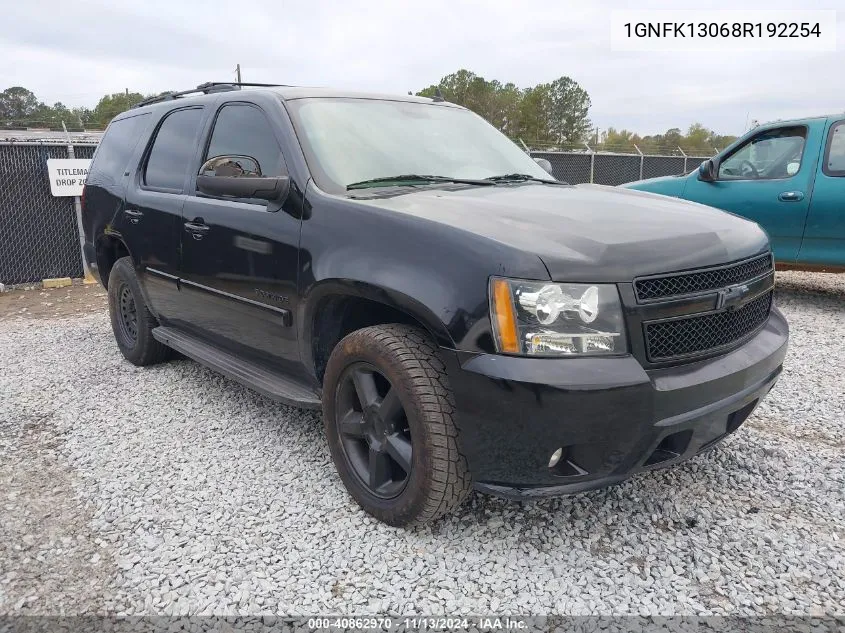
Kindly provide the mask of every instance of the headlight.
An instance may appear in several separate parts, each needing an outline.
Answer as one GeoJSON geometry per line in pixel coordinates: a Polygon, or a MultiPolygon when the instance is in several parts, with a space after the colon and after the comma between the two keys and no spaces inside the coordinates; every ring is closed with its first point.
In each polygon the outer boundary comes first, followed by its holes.
{"type": "Polygon", "coordinates": [[[490,308],[496,348],[501,353],[537,356],[554,356],[620,354],[627,352],[624,321],[618,291],[613,284],[569,284],[502,279],[493,277],[490,283],[490,308]]]}

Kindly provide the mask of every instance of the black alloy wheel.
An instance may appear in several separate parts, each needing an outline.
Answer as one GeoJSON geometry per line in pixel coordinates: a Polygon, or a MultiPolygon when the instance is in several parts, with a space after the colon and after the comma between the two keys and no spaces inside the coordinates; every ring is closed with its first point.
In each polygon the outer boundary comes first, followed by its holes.
{"type": "Polygon", "coordinates": [[[425,330],[413,326],[396,323],[370,326],[349,333],[332,349],[323,380],[323,420],[329,449],[340,478],[353,499],[369,514],[390,525],[402,527],[425,524],[442,516],[460,505],[473,487],[467,461],[459,444],[458,430],[453,416],[456,408],[446,369],[436,344],[425,330]]]}
{"type": "Polygon", "coordinates": [[[410,479],[413,461],[413,445],[407,418],[398,394],[386,377],[370,364],[361,362],[348,367],[341,378],[336,394],[335,419],[343,453],[351,469],[371,494],[382,499],[392,499],[401,494],[410,479]]]}

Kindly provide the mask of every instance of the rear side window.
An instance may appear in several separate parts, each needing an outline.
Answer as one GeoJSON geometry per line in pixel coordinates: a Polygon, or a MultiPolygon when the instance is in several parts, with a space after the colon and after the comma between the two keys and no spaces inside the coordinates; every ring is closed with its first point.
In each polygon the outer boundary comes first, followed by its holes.
{"type": "Polygon", "coordinates": [[[98,147],[92,164],[91,171],[103,174],[115,179],[121,177],[125,173],[130,158],[149,121],[149,113],[144,113],[136,116],[117,120],[110,123],[101,142],[98,147]]]}
{"type": "Polygon", "coordinates": [[[840,121],[833,125],[829,134],[826,149],[823,170],[825,174],[838,177],[845,177],[845,121],[840,121]]]}
{"type": "Polygon", "coordinates": [[[257,160],[263,176],[283,176],[283,161],[280,148],[276,140],[269,122],[263,112],[255,107],[243,104],[225,105],[219,112],[216,120],[206,156],[206,160],[220,156],[231,155],[248,156],[257,160]]]}
{"type": "Polygon", "coordinates": [[[198,134],[203,112],[201,108],[175,110],[166,116],[159,128],[148,157],[143,177],[147,187],[181,192],[189,165],[195,153],[198,134]]]}

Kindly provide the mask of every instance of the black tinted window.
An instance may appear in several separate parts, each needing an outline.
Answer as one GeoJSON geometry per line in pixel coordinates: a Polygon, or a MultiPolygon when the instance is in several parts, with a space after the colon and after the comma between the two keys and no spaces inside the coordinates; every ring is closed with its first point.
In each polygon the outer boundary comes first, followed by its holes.
{"type": "Polygon", "coordinates": [[[114,121],[109,125],[103,138],[96,151],[91,171],[105,174],[114,179],[121,177],[125,171],[129,160],[149,120],[148,113],[114,121]]]}
{"type": "Polygon", "coordinates": [[[158,131],[147,162],[144,179],[145,184],[151,187],[181,190],[189,164],[195,153],[198,131],[202,116],[202,109],[187,109],[176,111],[166,117],[158,131]]]}
{"type": "Polygon", "coordinates": [[[251,157],[258,161],[262,174],[266,176],[279,176],[283,174],[283,163],[280,149],[268,120],[260,110],[251,106],[238,104],[224,106],[218,113],[206,158],[209,159],[223,155],[243,155],[251,157]]]}

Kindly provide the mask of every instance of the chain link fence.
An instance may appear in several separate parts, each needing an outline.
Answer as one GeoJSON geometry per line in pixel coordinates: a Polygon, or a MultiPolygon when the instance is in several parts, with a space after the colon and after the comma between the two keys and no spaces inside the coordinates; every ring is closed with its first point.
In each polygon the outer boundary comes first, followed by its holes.
{"type": "MultiPolygon", "coordinates": [[[[45,278],[65,277],[78,278],[84,276],[73,197],[52,197],[47,172],[47,159],[69,158],[67,145],[36,143],[0,144],[0,282],[7,285],[35,282],[45,278]]],[[[75,145],[76,158],[92,158],[95,146],[75,145]]]]}
{"type": "Polygon", "coordinates": [[[641,179],[662,176],[681,175],[689,172],[711,156],[671,156],[592,152],[584,149],[584,151],[530,151],[531,156],[535,158],[544,158],[551,163],[554,176],[559,180],[573,184],[592,183],[615,186],[641,179]]]}
{"type": "MultiPolygon", "coordinates": [[[[0,142],[0,283],[8,285],[35,282],[45,278],[64,277],[78,278],[84,275],[73,198],[51,196],[47,173],[47,160],[51,158],[70,158],[67,143],[0,142]]],[[[617,185],[643,178],[683,174],[695,168],[706,156],[661,156],[583,151],[532,151],[531,156],[550,160],[556,178],[572,184],[590,183],[617,185]]],[[[91,158],[97,145],[73,143],[75,158],[91,158]]]]}

